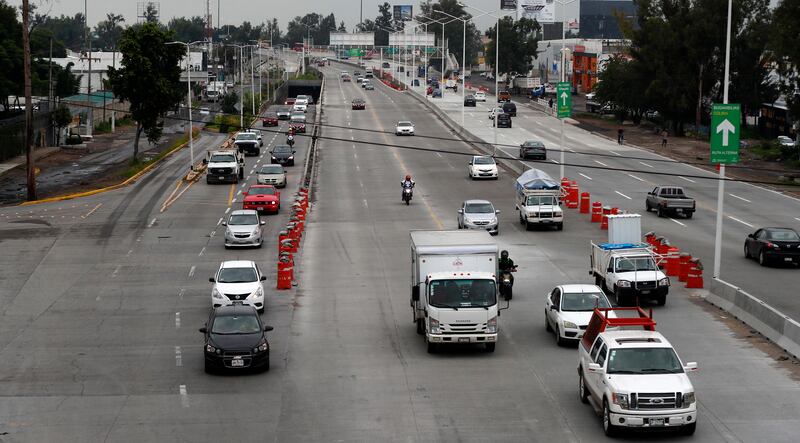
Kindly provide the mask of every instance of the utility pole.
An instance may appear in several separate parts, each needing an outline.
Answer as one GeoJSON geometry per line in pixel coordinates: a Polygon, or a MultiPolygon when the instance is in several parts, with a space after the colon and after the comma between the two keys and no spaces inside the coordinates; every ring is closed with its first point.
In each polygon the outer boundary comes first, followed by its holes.
{"type": "Polygon", "coordinates": [[[88,48],[88,70],[87,101],[89,105],[87,112],[87,135],[91,136],[93,132],[93,110],[91,104],[91,95],[92,89],[91,85],[92,67],[92,58],[91,54],[92,50],[91,43],[91,32],[88,23],[88,13],[87,0],[84,0],[85,13],[84,17],[85,27],[85,37],[88,48]]]}
{"type": "Polygon", "coordinates": [[[22,0],[22,16],[23,24],[22,28],[24,75],[25,115],[25,135],[24,139],[26,148],[26,157],[27,187],[28,201],[36,200],[36,182],[33,153],[33,123],[31,89],[31,65],[30,42],[29,30],[30,8],[28,0],[22,0]]]}

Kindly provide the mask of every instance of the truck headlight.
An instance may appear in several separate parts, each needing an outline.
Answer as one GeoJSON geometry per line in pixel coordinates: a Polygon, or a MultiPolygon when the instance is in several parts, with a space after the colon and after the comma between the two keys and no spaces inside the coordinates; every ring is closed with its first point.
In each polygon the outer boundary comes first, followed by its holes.
{"type": "Polygon", "coordinates": [[[667,277],[660,279],[658,282],[658,286],[669,286],[670,282],[668,277],[667,277]]]}
{"type": "Polygon", "coordinates": [[[563,321],[564,328],[567,329],[577,329],[579,328],[575,323],[568,321],[563,321]]]}
{"type": "Polygon", "coordinates": [[[497,333],[497,317],[495,316],[488,320],[487,325],[487,330],[486,328],[487,333],[497,333]]]}
{"type": "Polygon", "coordinates": [[[621,408],[623,409],[627,409],[629,408],[628,399],[628,394],[614,393],[612,393],[612,402],[617,405],[621,408]]]}
{"type": "Polygon", "coordinates": [[[631,281],[621,280],[617,282],[617,286],[625,288],[627,288],[631,287],[631,281]]]}
{"type": "Polygon", "coordinates": [[[223,298],[220,292],[215,288],[212,291],[212,297],[214,298],[221,299],[223,298]]]}
{"type": "Polygon", "coordinates": [[[429,320],[429,332],[433,334],[439,334],[440,332],[440,325],[438,321],[438,320],[431,318],[429,320]]]}
{"type": "Polygon", "coordinates": [[[684,407],[688,407],[695,402],[695,392],[688,392],[683,394],[682,404],[684,407]]]}

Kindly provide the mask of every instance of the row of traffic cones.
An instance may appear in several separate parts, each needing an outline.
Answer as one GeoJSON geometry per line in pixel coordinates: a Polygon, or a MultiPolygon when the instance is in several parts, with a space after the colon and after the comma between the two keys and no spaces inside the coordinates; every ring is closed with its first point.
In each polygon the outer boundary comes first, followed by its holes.
{"type": "Polygon", "coordinates": [[[309,205],[308,189],[303,186],[298,192],[292,207],[292,213],[285,229],[279,233],[278,250],[277,283],[277,289],[282,290],[291,289],[294,279],[294,264],[293,255],[298,251],[304,228],[309,205]]]}

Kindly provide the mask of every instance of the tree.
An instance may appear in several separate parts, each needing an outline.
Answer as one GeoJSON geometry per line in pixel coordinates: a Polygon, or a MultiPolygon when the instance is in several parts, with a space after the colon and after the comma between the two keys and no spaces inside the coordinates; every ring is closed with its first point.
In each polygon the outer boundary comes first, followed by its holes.
{"type": "Polygon", "coordinates": [[[97,37],[97,41],[92,45],[99,49],[110,50],[114,50],[123,30],[121,25],[125,20],[123,16],[118,14],[108,13],[105,20],[98,23],[95,28],[95,33],[97,37]]]}
{"type": "Polygon", "coordinates": [[[222,96],[221,103],[221,109],[223,113],[228,114],[238,114],[238,109],[239,99],[238,95],[234,90],[229,93],[222,96]]]}
{"type": "Polygon", "coordinates": [[[623,121],[627,116],[631,116],[636,125],[640,122],[644,112],[648,109],[648,105],[645,93],[640,87],[646,83],[637,77],[641,71],[634,66],[640,62],[619,55],[611,58],[604,63],[603,68],[599,75],[600,80],[594,88],[596,95],[596,101],[603,104],[613,104],[618,120],[623,121]]]}
{"type": "Polygon", "coordinates": [[[277,19],[273,18],[273,19],[267,21],[263,28],[263,38],[272,42],[273,45],[276,45],[282,42],[283,36],[278,23],[277,19]]]}
{"type": "Polygon", "coordinates": [[[18,95],[22,92],[23,73],[22,32],[22,27],[17,18],[17,12],[15,8],[7,4],[5,0],[0,0],[0,67],[0,101],[6,113],[9,107],[8,99],[9,95],[18,95]]]}
{"type": "Polygon", "coordinates": [[[393,18],[391,5],[387,2],[385,2],[378,6],[379,12],[374,22],[375,44],[379,46],[388,46],[389,42],[389,33],[386,28],[392,28],[393,18]]]}
{"type": "Polygon", "coordinates": [[[172,18],[167,25],[168,29],[174,32],[177,41],[190,42],[203,40],[205,35],[205,28],[206,24],[204,19],[198,16],[194,16],[188,19],[181,17],[172,18]]]}
{"type": "Polygon", "coordinates": [[[314,45],[323,45],[327,46],[330,42],[330,32],[336,32],[337,29],[335,15],[332,13],[322,19],[314,37],[314,45]]]}
{"type": "Polygon", "coordinates": [[[345,21],[341,21],[339,26],[337,30],[337,32],[347,32],[347,28],[344,22],[345,21]]]}
{"type": "Polygon", "coordinates": [[[800,2],[789,0],[782,0],[774,11],[774,21],[770,29],[772,38],[771,43],[780,76],[780,88],[786,98],[790,113],[796,124],[800,118],[800,72],[800,45],[798,45],[797,35],[800,35],[800,2]]]}
{"type": "MultiPolygon", "coordinates": [[[[498,73],[518,72],[523,73],[529,71],[532,60],[536,58],[538,40],[537,36],[540,26],[536,20],[524,18],[515,21],[510,17],[505,17],[499,21],[500,37],[499,46],[501,47],[498,73]]],[[[490,39],[486,54],[487,62],[493,66],[496,59],[495,55],[496,41],[496,27],[492,27],[486,32],[490,39]]]]}
{"type": "Polygon", "coordinates": [[[140,136],[144,131],[149,142],[154,143],[160,139],[162,132],[162,119],[167,111],[174,108],[184,96],[185,90],[180,83],[180,70],[179,63],[185,51],[185,47],[181,45],[166,45],[167,42],[174,40],[174,36],[170,31],[162,30],[156,23],[148,22],[136,27],[130,27],[124,31],[119,42],[119,47],[122,54],[121,68],[109,68],[108,75],[113,92],[118,98],[129,102],[131,115],[137,126],[134,144],[133,161],[137,159],[140,136]]]}
{"type": "Polygon", "coordinates": [[[77,13],[71,17],[63,15],[56,17],[45,16],[37,14],[35,20],[39,24],[36,30],[47,30],[52,34],[56,41],[59,41],[67,48],[74,51],[79,51],[84,47],[85,33],[85,20],[82,13],[77,13]]]}
{"type": "MultiPolygon", "coordinates": [[[[446,22],[452,20],[454,20],[444,26],[448,50],[463,65],[471,64],[475,59],[480,48],[480,34],[472,21],[472,16],[460,5],[458,0],[440,0],[436,3],[422,3],[420,6],[423,14],[446,22]],[[464,29],[463,21],[451,19],[453,17],[458,17],[464,20],[468,20],[466,27],[466,62],[462,59],[462,48],[464,29]]],[[[434,32],[439,40],[441,39],[441,25],[429,25],[429,32],[434,32]]]]}
{"type": "Polygon", "coordinates": [[[377,35],[379,30],[376,26],[375,22],[369,19],[365,19],[362,23],[359,23],[356,27],[357,32],[373,32],[377,35]]]}

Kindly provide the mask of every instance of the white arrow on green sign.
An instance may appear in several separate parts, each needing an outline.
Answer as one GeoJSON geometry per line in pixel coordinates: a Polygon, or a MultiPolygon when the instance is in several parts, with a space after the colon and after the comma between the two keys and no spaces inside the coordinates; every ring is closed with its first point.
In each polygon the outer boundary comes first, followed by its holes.
{"type": "Polygon", "coordinates": [[[738,163],[739,159],[740,124],[741,118],[740,104],[713,104],[712,109],[712,115],[710,132],[711,138],[711,150],[710,161],[715,164],[722,163],[727,164],[738,163]]]}
{"type": "Polygon", "coordinates": [[[557,99],[557,118],[566,118],[571,117],[572,108],[571,101],[571,97],[570,82],[559,82],[557,85],[556,95],[557,99]]]}

